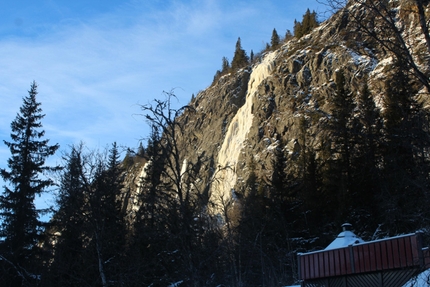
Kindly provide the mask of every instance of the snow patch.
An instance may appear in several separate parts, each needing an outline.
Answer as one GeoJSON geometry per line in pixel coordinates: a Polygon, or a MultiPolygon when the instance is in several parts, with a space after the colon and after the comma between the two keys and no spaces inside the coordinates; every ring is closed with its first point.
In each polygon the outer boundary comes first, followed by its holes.
{"type": "Polygon", "coordinates": [[[389,57],[384,59],[378,63],[370,74],[371,77],[376,79],[385,77],[385,76],[384,72],[383,72],[387,65],[389,65],[393,63],[393,58],[391,57],[389,57]]]}
{"type": "Polygon", "coordinates": [[[360,66],[371,67],[368,69],[373,70],[374,70],[377,64],[376,60],[366,55],[361,55],[357,53],[354,51],[348,49],[348,51],[352,58],[352,62],[357,66],[360,66]]]}
{"type": "Polygon", "coordinates": [[[173,283],[170,284],[169,287],[179,287],[183,282],[183,280],[173,283]]]}
{"type": "Polygon", "coordinates": [[[182,165],[180,175],[183,176],[187,170],[187,159],[184,159],[182,165]]]}
{"type": "Polygon", "coordinates": [[[136,195],[133,197],[132,202],[132,206],[131,208],[135,213],[139,208],[138,196],[141,192],[141,180],[147,177],[147,171],[150,167],[152,164],[152,160],[150,160],[146,162],[141,169],[140,174],[137,178],[135,183],[137,187],[136,191],[136,195]]]}
{"type": "Polygon", "coordinates": [[[415,277],[408,281],[403,287],[427,287],[429,286],[430,278],[430,269],[428,269],[419,274],[415,277]]]}
{"type": "Polygon", "coordinates": [[[325,248],[325,250],[337,249],[338,248],[346,247],[350,245],[361,243],[364,243],[364,241],[353,233],[354,232],[348,231],[342,231],[337,237],[330,245],[325,248]]]}

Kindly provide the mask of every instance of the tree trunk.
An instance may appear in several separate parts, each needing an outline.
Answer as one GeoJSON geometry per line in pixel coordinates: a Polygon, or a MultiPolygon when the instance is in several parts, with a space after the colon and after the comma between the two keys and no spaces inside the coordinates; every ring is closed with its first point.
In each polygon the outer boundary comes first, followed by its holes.
{"type": "Polygon", "coordinates": [[[426,18],[422,0],[415,0],[418,9],[418,13],[421,29],[424,35],[426,41],[427,49],[427,50],[430,55],[430,36],[428,27],[426,22],[426,18]]]}
{"type": "Polygon", "coordinates": [[[104,271],[103,260],[102,255],[101,248],[99,240],[99,237],[97,232],[95,232],[96,242],[96,248],[98,260],[98,264],[99,274],[102,282],[102,286],[104,287],[108,287],[107,286],[106,276],[104,271]]]}

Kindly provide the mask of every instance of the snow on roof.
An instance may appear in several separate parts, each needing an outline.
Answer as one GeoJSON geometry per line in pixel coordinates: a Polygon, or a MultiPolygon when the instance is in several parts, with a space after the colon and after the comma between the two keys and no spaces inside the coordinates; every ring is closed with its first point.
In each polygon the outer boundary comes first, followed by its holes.
{"type": "Polygon", "coordinates": [[[353,244],[364,243],[364,242],[361,238],[357,236],[351,231],[350,230],[352,226],[351,224],[347,223],[346,223],[342,225],[343,229],[343,230],[332,243],[327,246],[324,250],[328,250],[346,247],[353,244]]]}

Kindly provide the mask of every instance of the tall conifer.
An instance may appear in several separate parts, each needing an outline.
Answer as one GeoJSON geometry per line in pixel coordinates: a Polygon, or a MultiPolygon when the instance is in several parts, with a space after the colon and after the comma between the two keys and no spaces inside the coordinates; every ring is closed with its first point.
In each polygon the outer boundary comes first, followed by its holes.
{"type": "Polygon", "coordinates": [[[236,46],[234,55],[233,59],[231,63],[231,67],[234,71],[235,70],[245,67],[249,62],[248,56],[247,56],[245,51],[242,47],[241,45],[241,41],[240,37],[239,37],[236,43],[236,46]]]}
{"type": "Polygon", "coordinates": [[[223,74],[223,75],[229,72],[230,68],[230,64],[228,59],[225,57],[223,57],[222,60],[222,65],[221,74],[223,74]]]}
{"type": "Polygon", "coordinates": [[[339,213],[338,216],[343,216],[342,212],[344,212],[343,208],[347,206],[350,194],[351,176],[351,153],[353,145],[353,140],[351,126],[351,122],[353,118],[353,113],[355,106],[352,95],[345,77],[345,71],[339,70],[336,74],[336,89],[333,95],[332,100],[331,117],[329,121],[329,125],[330,137],[328,142],[331,142],[330,147],[330,158],[327,166],[328,170],[326,181],[326,193],[330,202],[340,207],[337,209],[339,213]]]}
{"type": "Polygon", "coordinates": [[[85,179],[83,176],[85,168],[83,164],[84,160],[82,152],[83,144],[71,147],[71,152],[64,156],[65,163],[64,168],[60,174],[58,195],[56,201],[59,210],[53,215],[52,224],[53,241],[55,244],[51,247],[53,251],[49,271],[42,278],[42,286],[81,286],[87,284],[89,278],[96,276],[90,275],[92,270],[86,263],[87,253],[84,247],[87,245],[86,238],[88,238],[88,225],[86,215],[86,207],[87,197],[85,183],[85,179]]]}
{"type": "Polygon", "coordinates": [[[46,159],[55,153],[59,145],[49,145],[49,139],[44,139],[45,131],[41,129],[43,116],[40,104],[36,99],[37,91],[37,84],[33,81],[28,96],[23,99],[23,104],[15,119],[11,124],[11,141],[3,141],[10,150],[11,156],[7,162],[9,169],[0,169],[1,176],[7,184],[4,188],[4,193],[0,195],[1,225],[1,252],[4,262],[9,262],[9,273],[11,286],[20,286],[35,276],[29,276],[33,268],[32,259],[36,256],[35,252],[42,225],[38,218],[39,214],[34,202],[35,196],[42,193],[53,184],[52,180],[45,177],[44,173],[58,169],[58,167],[49,167],[45,165],[46,159]]]}
{"type": "Polygon", "coordinates": [[[272,49],[276,49],[279,46],[280,42],[280,38],[276,30],[277,29],[273,29],[272,33],[271,42],[271,47],[272,49]]]}
{"type": "Polygon", "coordinates": [[[295,37],[300,38],[305,35],[312,31],[313,29],[319,25],[316,12],[314,11],[310,12],[309,8],[303,16],[302,22],[296,21],[295,19],[294,24],[294,35],[295,37]]]}
{"type": "Polygon", "coordinates": [[[380,182],[383,190],[390,191],[382,198],[386,213],[384,221],[392,234],[404,232],[410,228],[418,229],[423,227],[425,215],[414,219],[413,213],[422,210],[423,214],[428,210],[426,201],[428,190],[429,163],[427,154],[430,144],[428,133],[428,116],[420,103],[415,98],[417,90],[413,80],[408,72],[408,68],[403,59],[399,58],[392,64],[392,73],[385,84],[386,89],[383,102],[384,134],[382,145],[383,170],[380,182]],[[386,216],[388,210],[390,215],[386,216]]]}

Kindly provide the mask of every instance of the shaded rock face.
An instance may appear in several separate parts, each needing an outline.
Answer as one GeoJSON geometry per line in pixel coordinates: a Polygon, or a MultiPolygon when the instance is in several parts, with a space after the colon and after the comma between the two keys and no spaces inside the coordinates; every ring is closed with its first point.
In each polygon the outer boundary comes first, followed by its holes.
{"type": "Polygon", "coordinates": [[[194,185],[201,190],[206,190],[210,200],[214,203],[214,213],[221,213],[222,205],[231,199],[232,191],[242,192],[250,171],[249,166],[251,159],[255,164],[255,171],[259,178],[271,180],[274,151],[281,139],[285,146],[286,152],[291,155],[300,153],[301,121],[305,118],[308,122],[307,130],[308,140],[317,153],[325,129],[324,124],[331,111],[331,101],[336,88],[335,84],[338,71],[342,70],[348,85],[353,94],[357,95],[365,78],[369,82],[374,95],[378,96],[382,89],[384,66],[389,58],[388,54],[377,54],[374,43],[363,42],[364,36],[354,30],[347,13],[338,12],[311,33],[299,40],[295,39],[285,43],[275,51],[264,53],[259,61],[251,66],[223,76],[211,86],[198,94],[190,104],[194,111],[186,111],[178,119],[184,128],[181,144],[187,161],[192,162],[200,155],[204,154],[208,161],[199,167],[199,178],[194,185]]]}

